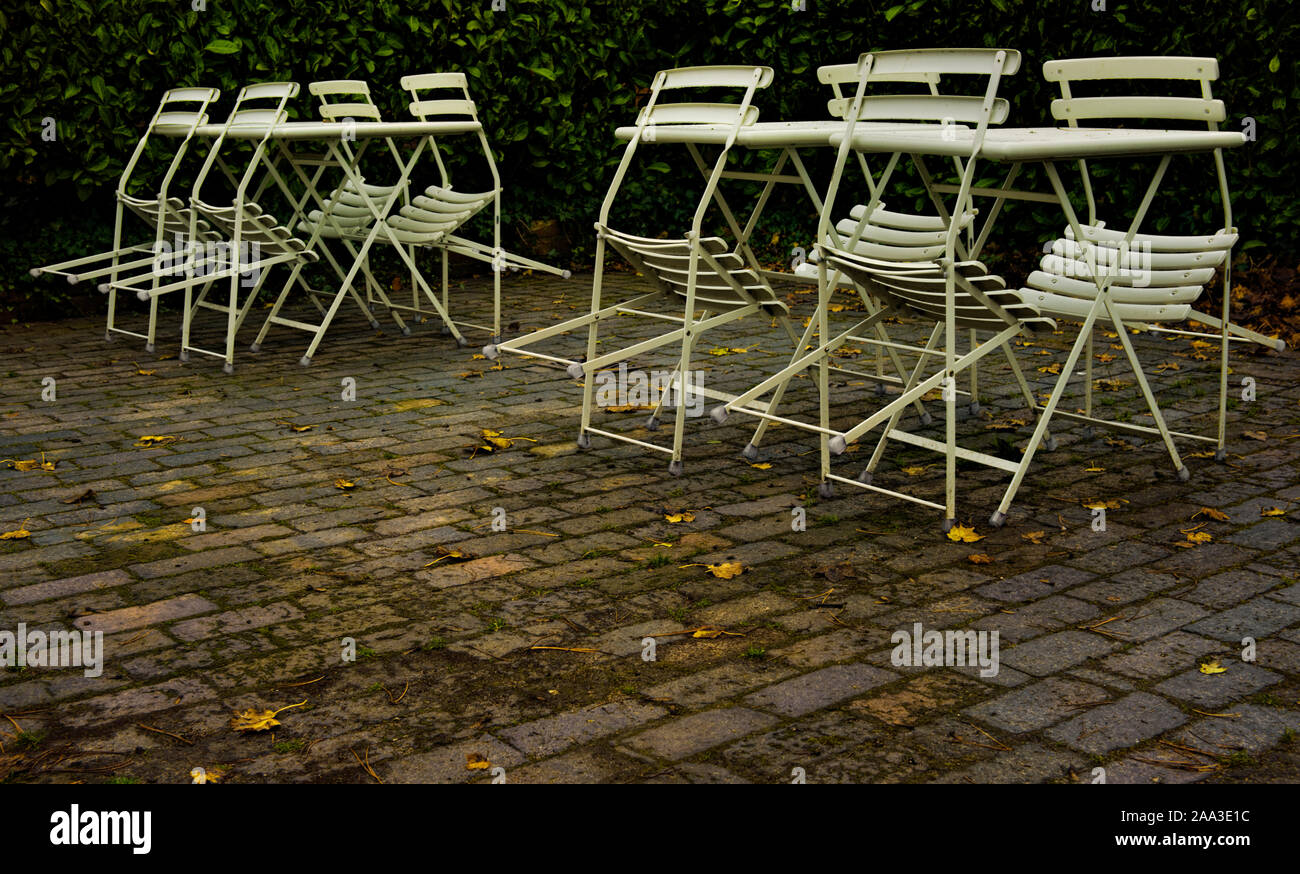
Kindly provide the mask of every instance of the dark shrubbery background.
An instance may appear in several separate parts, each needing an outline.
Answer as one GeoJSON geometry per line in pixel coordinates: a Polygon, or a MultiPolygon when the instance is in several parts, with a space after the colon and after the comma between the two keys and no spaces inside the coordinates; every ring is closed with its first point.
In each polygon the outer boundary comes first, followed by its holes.
{"type": "MultiPolygon", "coordinates": [[[[1300,38],[1300,14],[1289,0],[1106,1],[1106,11],[1093,11],[1093,0],[1043,2],[922,0],[898,4],[809,0],[801,12],[786,0],[508,0],[505,11],[492,12],[492,1],[302,0],[154,0],[40,0],[0,16],[0,310],[30,318],[99,306],[99,296],[61,283],[31,281],[27,267],[107,247],[115,181],[163,89],[181,84],[214,85],[224,92],[215,117],[223,117],[240,84],[266,80],[367,79],[388,118],[405,114],[398,78],[412,72],[464,70],[501,163],[509,224],[521,248],[538,241],[529,231],[557,221],[572,246],[544,237],[556,260],[591,261],[590,225],[621,152],[611,131],[633,119],[639,95],[657,69],[690,64],[761,63],[776,68],[775,84],[759,97],[765,120],[824,117],[827,91],[815,81],[817,65],[852,61],[863,51],[888,48],[981,45],[1017,48],[1026,56],[1022,72],[1004,84],[1015,125],[1044,124],[1055,88],[1042,80],[1041,64],[1054,57],[1123,54],[1193,54],[1219,57],[1222,76],[1214,91],[1228,105],[1230,130],[1254,117],[1258,141],[1228,156],[1235,217],[1243,235],[1242,253],[1293,258],[1300,210],[1294,187],[1296,80],[1292,48],[1300,38]],[[57,142],[41,141],[42,119],[58,121],[57,142]]],[[[644,179],[627,187],[620,202],[621,223],[630,230],[663,231],[683,222],[694,199],[656,181],[681,178],[697,193],[698,181],[680,149],[646,157],[644,179]]],[[[1201,177],[1175,166],[1161,202],[1185,211],[1160,220],[1207,231],[1220,226],[1201,177]],[[1200,195],[1194,208],[1178,198],[1188,184],[1200,195]]],[[[812,236],[811,209],[796,191],[775,200],[762,236],[772,255],[812,236]]],[[[1047,233],[1061,220],[1024,209],[1008,211],[1002,244],[1047,233]]],[[[1145,183],[1145,174],[1110,173],[1105,187],[1125,193],[1145,183]]],[[[297,102],[301,117],[315,111],[305,89],[297,102]]]]}

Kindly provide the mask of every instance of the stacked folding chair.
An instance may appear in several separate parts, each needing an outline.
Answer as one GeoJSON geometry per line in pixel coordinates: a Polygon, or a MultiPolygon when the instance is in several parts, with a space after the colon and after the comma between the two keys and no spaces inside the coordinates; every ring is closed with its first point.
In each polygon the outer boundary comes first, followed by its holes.
{"type": "MultiPolygon", "coordinates": [[[[1107,273],[1124,322],[1132,328],[1217,340],[1220,345],[1220,388],[1216,460],[1225,458],[1227,380],[1229,343],[1244,340],[1282,351],[1286,343],[1230,323],[1231,249],[1237,239],[1222,151],[1214,150],[1213,156],[1223,217],[1223,227],[1207,235],[1157,235],[1125,232],[1111,228],[1098,218],[1097,192],[1086,161],[1078,161],[1088,208],[1088,221],[1066,227],[1028,283],[1047,306],[1060,308],[1061,313],[1082,319],[1096,294],[1095,272],[1107,273]],[[1190,310],[1211,280],[1216,269],[1223,271],[1221,311],[1218,316],[1190,310]],[[1191,320],[1210,327],[1213,333],[1171,326],[1191,320]]],[[[1204,124],[1212,131],[1227,117],[1224,104],[1212,96],[1211,83],[1218,78],[1218,60],[1207,57],[1107,57],[1048,61],[1043,68],[1046,80],[1060,84],[1061,97],[1052,103],[1052,116],[1073,128],[1093,119],[1204,124]],[[1157,83],[1188,82],[1199,90],[1199,96],[1132,96],[1078,97],[1070,84],[1144,80],[1157,83]]],[[[1087,336],[1084,420],[1093,421],[1092,336],[1087,336]]],[[[1184,470],[1166,435],[1160,431],[1182,477],[1184,470]]],[[[1199,435],[1176,434],[1194,439],[1207,440],[1199,435]]]]}
{"type": "MultiPolygon", "coordinates": [[[[838,482],[943,510],[945,531],[956,522],[956,463],[958,459],[1012,472],[1016,463],[956,444],[957,376],[999,349],[1010,363],[1028,407],[1036,402],[1008,343],[1017,335],[1050,323],[976,259],[956,260],[968,248],[960,244],[960,233],[971,233],[976,215],[969,196],[976,162],[989,124],[999,124],[1010,114],[1007,100],[996,97],[1001,78],[1019,70],[1019,52],[995,49],[926,49],[865,54],[858,63],[855,97],[841,102],[846,111],[846,129],[822,212],[814,258],[819,277],[818,342],[815,347],[714,414],[736,411],[754,414],[749,404],[809,367],[818,365],[819,419],[817,425],[783,418],[775,420],[819,433],[821,445],[821,495],[829,497],[838,482]],[[961,177],[958,199],[949,212],[940,198],[934,198],[937,215],[919,215],[885,209],[882,198],[900,156],[890,155],[867,203],[852,207],[847,218],[832,226],[835,203],[857,126],[861,123],[931,124],[939,134],[947,124],[975,125],[971,155],[955,165],[961,177]],[[916,357],[899,395],[849,428],[832,428],[829,373],[832,352],[849,339],[916,357]],[[874,474],[891,441],[940,453],[946,460],[946,502],[939,503],[874,484],[874,474]],[[945,440],[932,439],[901,428],[903,414],[929,392],[940,388],[946,407],[945,440]],[[828,308],[840,274],[855,284],[870,314],[843,332],[831,335],[828,308]],[[882,429],[870,461],[858,477],[849,478],[831,472],[831,458],[878,427],[882,429]],[[902,314],[931,326],[924,347],[884,340],[873,331],[885,320],[902,314]],[[930,84],[930,94],[867,94],[867,86],[892,81],[905,74],[930,84]],[[939,93],[939,77],[980,76],[985,86],[981,97],[939,93]],[[970,342],[964,354],[957,348],[964,337],[970,342]]],[[[924,165],[914,156],[918,171],[930,181],[924,165]]],[[[921,424],[929,424],[931,418],[922,411],[921,424]]]]}
{"type": "Polygon", "coordinates": [[[195,182],[191,202],[191,221],[196,224],[201,216],[226,238],[217,246],[195,246],[181,266],[170,269],[169,275],[183,274],[181,279],[159,285],[156,277],[150,277],[148,286],[141,277],[112,284],[114,288],[134,291],[144,300],[183,289],[185,297],[180,358],[187,361],[191,351],[223,359],[226,373],[233,370],[235,336],[269,274],[269,268],[283,263],[292,269],[285,286],[294,284],[303,266],[318,259],[306,242],[298,238],[249,196],[249,188],[262,172],[273,127],[287,121],[286,103],[299,91],[296,82],[250,84],[242,89],[232,111],[213,143],[195,182]],[[190,343],[194,318],[201,309],[211,309],[226,316],[226,336],[224,350],[207,350],[190,343]],[[241,126],[264,132],[255,141],[244,172],[235,179],[221,155],[224,145],[241,126]],[[231,205],[218,204],[205,201],[202,188],[217,163],[236,187],[231,205]],[[207,300],[210,288],[228,282],[229,296],[223,303],[207,300]],[[241,286],[250,286],[241,303],[241,286]]]}
{"type": "Polygon", "coordinates": [[[671,455],[669,472],[680,475],[686,408],[690,393],[727,401],[732,396],[687,383],[694,347],[704,332],[756,314],[779,321],[792,343],[798,339],[788,319],[788,307],[776,296],[747,245],[734,252],[723,238],[702,235],[702,222],[714,199],[739,130],[758,121],[758,109],[753,104],[754,93],[772,82],[771,67],[713,66],[661,70],[653,80],[649,97],[604,200],[596,226],[597,241],[591,310],[587,314],[483,350],[491,359],[506,351],[567,364],[570,375],[585,382],[578,446],[588,448],[593,434],[671,455]],[[729,133],[710,172],[687,235],[683,237],[652,238],[615,229],[608,224],[611,208],[640,144],[651,137],[655,125],[687,125],[691,124],[725,125],[729,133]],[[675,348],[677,365],[647,427],[657,429],[666,397],[674,396],[676,414],[672,447],[665,447],[592,426],[594,383],[599,372],[667,345],[675,348]],[[670,331],[606,352],[600,352],[599,324],[621,314],[645,316],[677,326],[670,331]],[[606,246],[620,254],[653,285],[653,290],[621,301],[608,301],[603,279],[606,246]],[[535,342],[583,328],[587,331],[586,357],[581,363],[526,348],[535,342]],[[686,89],[744,89],[738,103],[662,102],[664,95],[686,89]],[[667,302],[671,312],[653,312],[645,309],[656,301],[667,302]]]}
{"type": "MultiPolygon", "coordinates": [[[[386,221],[393,234],[377,238],[391,243],[395,238],[405,250],[402,259],[411,270],[411,305],[395,303],[366,270],[368,304],[380,303],[389,309],[405,333],[410,333],[398,314],[405,311],[422,317],[436,315],[460,345],[467,345],[460,329],[473,328],[487,332],[493,343],[500,338],[501,272],[526,268],[567,277],[570,272],[505,251],[500,244],[500,179],[485,132],[478,130],[479,143],[493,183],[490,190],[479,192],[454,191],[446,160],[436,140],[429,138],[441,182],[412,197],[406,189],[401,192],[403,207],[386,221]],[[492,325],[488,326],[452,318],[448,258],[453,252],[490,264],[494,274],[492,325]],[[493,241],[490,246],[457,234],[463,226],[491,204],[493,211],[493,241]],[[441,255],[441,296],[437,294],[414,262],[417,248],[438,249],[441,255]]],[[[321,208],[308,213],[298,228],[307,233],[320,228],[322,238],[343,240],[345,244],[366,238],[374,218],[366,202],[390,197],[396,186],[364,184],[364,197],[350,180],[331,193],[321,208]]],[[[466,120],[478,122],[477,109],[468,92],[467,78],[462,73],[436,73],[404,76],[400,85],[413,96],[408,111],[420,121],[466,120]],[[433,100],[421,93],[431,91],[440,96],[433,100]]],[[[330,121],[352,116],[379,121],[379,111],[370,100],[365,82],[342,80],[312,84],[312,93],[322,97],[321,116],[330,121]],[[364,101],[346,103],[328,102],[327,95],[363,96],[364,101]]],[[[390,152],[396,148],[389,140],[390,152]]]]}
{"type": "Polygon", "coordinates": [[[220,237],[207,222],[197,220],[183,200],[169,195],[169,190],[186,155],[197,128],[208,121],[206,110],[220,95],[217,89],[201,87],[182,87],[167,91],[140,139],[120,178],[116,193],[116,208],[112,249],[103,253],[32,269],[32,276],[48,274],[65,276],[71,285],[86,280],[104,280],[97,287],[109,297],[105,339],[110,341],[115,333],[145,339],[147,351],[154,351],[157,319],[157,298],[151,298],[147,331],[143,334],[119,327],[117,323],[117,281],[130,277],[143,277],[156,283],[161,277],[159,265],[175,259],[190,248],[191,242],[205,243],[218,241],[220,237]],[[143,195],[131,193],[133,176],[151,140],[165,133],[176,144],[167,168],[156,190],[143,195]],[[128,211],[137,215],[154,230],[150,241],[134,245],[123,245],[123,215],[128,211]]]}

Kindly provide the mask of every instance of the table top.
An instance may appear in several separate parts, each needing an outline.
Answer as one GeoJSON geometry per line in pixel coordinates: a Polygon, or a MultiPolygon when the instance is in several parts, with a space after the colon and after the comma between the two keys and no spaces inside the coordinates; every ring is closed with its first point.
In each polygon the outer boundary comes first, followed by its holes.
{"type": "MultiPolygon", "coordinates": [[[[843,133],[845,123],[841,118],[803,121],[761,122],[742,127],[737,134],[736,144],[749,148],[815,147],[830,147],[832,135],[843,133]]],[[[643,141],[659,143],[691,143],[703,145],[723,145],[732,130],[733,125],[699,124],[661,124],[654,127],[654,140],[643,141]]],[[[903,131],[935,128],[932,124],[881,122],[859,122],[858,129],[868,128],[878,131],[903,131]]],[[[630,140],[638,129],[634,126],[622,126],[614,134],[620,140],[630,140]]],[[[953,125],[955,130],[970,130],[963,125],[953,125]]]]}
{"type": "MultiPolygon", "coordinates": [[[[1202,152],[1241,146],[1246,141],[1243,133],[1230,131],[1103,128],[989,128],[979,156],[986,160],[1015,162],[1202,152]]],[[[929,125],[927,130],[854,130],[853,146],[862,151],[968,157],[974,145],[974,131],[968,128],[942,132],[937,125],[929,125]]],[[[830,136],[830,144],[838,146],[844,136],[841,130],[830,136]]]]}
{"type": "MultiPolygon", "coordinates": [[[[473,121],[360,121],[351,123],[312,121],[283,122],[270,130],[271,138],[278,140],[338,140],[346,132],[349,138],[363,139],[387,137],[411,137],[473,133],[481,130],[481,123],[473,121]]],[[[267,135],[269,126],[265,124],[234,124],[226,132],[226,137],[233,139],[259,140],[267,135]]],[[[195,128],[195,135],[204,138],[216,138],[224,130],[224,124],[206,124],[195,128]]],[[[165,136],[183,136],[189,128],[183,125],[159,125],[156,132],[165,136]]]]}

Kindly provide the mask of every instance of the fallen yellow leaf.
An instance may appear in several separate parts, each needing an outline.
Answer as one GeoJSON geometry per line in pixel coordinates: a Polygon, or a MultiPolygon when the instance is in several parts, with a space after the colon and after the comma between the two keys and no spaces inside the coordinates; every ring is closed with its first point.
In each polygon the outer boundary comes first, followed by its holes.
{"type": "Polygon", "coordinates": [[[341,478],[334,481],[334,486],[340,490],[347,490],[355,487],[355,483],[341,478]]]}
{"type": "Polygon", "coordinates": [[[488,770],[491,766],[490,760],[477,753],[468,753],[466,768],[469,770],[488,770]]]}
{"type": "Polygon", "coordinates": [[[730,579],[743,573],[744,568],[741,562],[726,562],[715,565],[708,565],[707,568],[716,578],[725,579],[730,579]]]}
{"type": "Polygon", "coordinates": [[[1226,667],[1221,666],[1218,660],[1214,660],[1200,665],[1199,670],[1202,674],[1210,675],[1223,673],[1227,671],[1226,667]]]}
{"type": "Polygon", "coordinates": [[[968,556],[968,561],[973,564],[992,564],[995,560],[987,554],[973,554],[968,556]]]}
{"type": "Polygon", "coordinates": [[[984,539],[984,535],[977,534],[973,528],[956,524],[952,529],[947,532],[947,537],[950,541],[972,543],[984,539]]]}
{"type": "Polygon", "coordinates": [[[696,518],[693,512],[684,511],[683,512],[664,515],[665,520],[673,524],[685,522],[692,522],[696,518]]]}

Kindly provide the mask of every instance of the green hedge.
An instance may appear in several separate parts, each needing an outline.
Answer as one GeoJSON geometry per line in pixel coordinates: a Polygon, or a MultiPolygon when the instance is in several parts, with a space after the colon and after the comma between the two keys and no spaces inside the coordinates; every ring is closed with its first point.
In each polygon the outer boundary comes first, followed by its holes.
{"type": "MultiPolygon", "coordinates": [[[[408,71],[464,70],[499,155],[512,228],[554,218],[570,229],[577,264],[591,257],[590,225],[620,153],[611,130],[633,118],[639,95],[656,69],[687,64],[759,62],[776,67],[776,83],[759,98],[766,119],[822,117],[826,92],[814,79],[817,65],[850,61],[864,50],[921,46],[994,45],[1018,48],[1026,55],[1024,69],[1003,88],[1013,103],[1013,124],[1043,124],[1054,89],[1041,79],[1041,62],[1054,57],[1118,54],[1200,54],[1218,56],[1223,76],[1215,92],[1228,103],[1230,129],[1254,117],[1258,140],[1229,157],[1235,211],[1247,250],[1293,257],[1300,206],[1292,192],[1297,97],[1294,60],[1283,60],[1285,48],[1300,39],[1300,21],[1289,0],[1195,0],[1130,3],[1092,0],[870,3],[777,0],[505,0],[505,11],[493,11],[491,0],[437,0],[419,4],[382,0],[168,1],[41,0],[0,16],[0,253],[0,303],[32,315],[85,294],[28,280],[25,267],[83,251],[104,239],[113,186],[162,89],[181,84],[216,85],[224,91],[221,115],[240,84],[259,80],[367,78],[389,117],[404,112],[397,80],[408,71]],[[40,138],[45,117],[57,120],[57,141],[40,138]]],[[[628,188],[620,206],[627,226],[663,230],[684,219],[691,200],[671,178],[699,185],[677,151],[650,157],[648,173],[628,188]]],[[[777,199],[770,226],[776,249],[810,234],[807,205],[794,196],[777,199]]],[[[1042,213],[1024,209],[1008,213],[1008,240],[1042,231],[1042,213]]],[[[1216,227],[1212,203],[1203,203],[1182,219],[1196,227],[1216,227]]],[[[1115,171],[1106,182],[1126,194],[1139,184],[1139,175],[1115,171]]],[[[1175,173],[1163,203],[1176,205],[1184,174],[1175,173]]],[[[299,112],[312,112],[304,95],[299,112]]]]}

